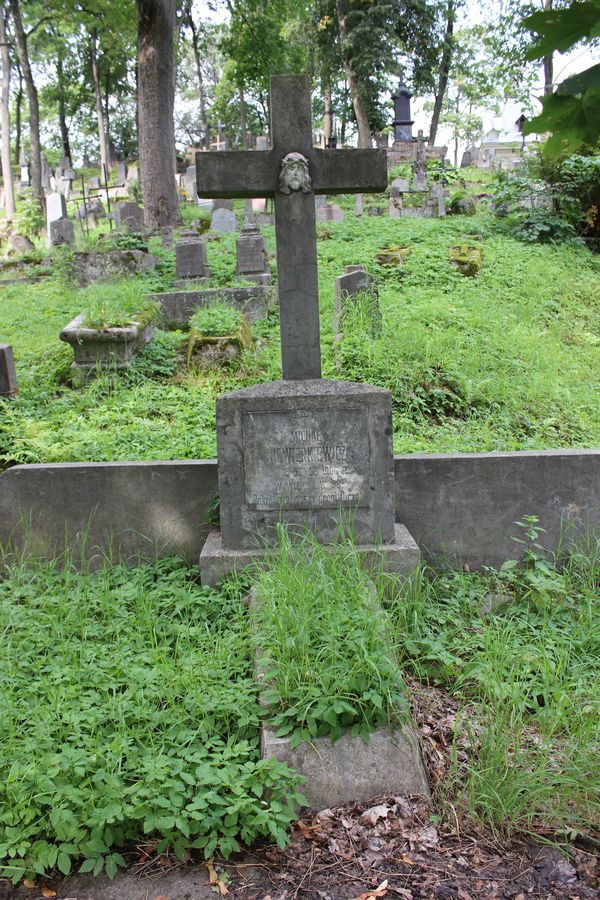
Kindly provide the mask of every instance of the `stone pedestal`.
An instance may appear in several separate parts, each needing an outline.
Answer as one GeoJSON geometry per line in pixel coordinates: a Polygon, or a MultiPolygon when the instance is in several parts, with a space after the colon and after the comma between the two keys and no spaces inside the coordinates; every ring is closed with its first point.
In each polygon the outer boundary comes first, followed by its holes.
{"type": "Polygon", "coordinates": [[[237,257],[236,274],[248,280],[254,281],[258,284],[269,284],[272,279],[264,239],[258,227],[252,223],[247,222],[242,229],[241,235],[236,242],[236,251],[237,257]]]}
{"type": "Polygon", "coordinates": [[[301,381],[279,381],[255,386],[223,395],[217,401],[217,435],[221,534],[214,533],[205,544],[200,561],[203,584],[213,584],[229,572],[259,561],[266,545],[274,539],[278,522],[301,533],[309,527],[321,543],[334,544],[342,532],[351,533],[358,548],[371,559],[379,545],[383,546],[388,570],[408,574],[418,560],[419,550],[406,531],[396,527],[392,443],[391,397],[387,390],[363,384],[314,379],[301,381]]]}
{"type": "Polygon", "coordinates": [[[209,278],[211,273],[208,265],[206,244],[196,232],[182,233],[181,238],[176,245],[176,279],[199,278],[209,278]]]}
{"type": "Polygon", "coordinates": [[[17,393],[17,383],[16,372],[12,348],[12,346],[7,344],[0,344],[0,396],[11,396],[17,393]]]}

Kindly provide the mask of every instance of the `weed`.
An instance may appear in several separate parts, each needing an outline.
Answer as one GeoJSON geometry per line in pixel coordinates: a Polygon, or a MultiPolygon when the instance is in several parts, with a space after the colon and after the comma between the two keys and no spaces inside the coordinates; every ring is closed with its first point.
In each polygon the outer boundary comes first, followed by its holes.
{"type": "Polygon", "coordinates": [[[0,668],[0,873],[17,880],[42,874],[55,867],[66,875],[83,859],[82,871],[112,875],[125,863],[120,851],[125,842],[143,840],[146,834],[159,841],[159,852],[171,846],[180,858],[188,849],[201,848],[208,858],[217,850],[226,856],[262,835],[283,845],[287,828],[294,818],[299,777],[275,760],[261,760],[258,743],[259,716],[246,612],[239,584],[226,585],[220,592],[199,586],[196,571],[171,558],[129,570],[116,563],[91,574],[76,574],[67,556],[63,566],[6,558],[0,589],[0,628],[3,646],[0,668]]]}
{"type": "Polygon", "coordinates": [[[357,552],[349,541],[326,549],[307,533],[294,544],[285,530],[279,527],[277,547],[269,556],[268,567],[258,574],[255,587],[257,632],[256,643],[263,657],[259,662],[265,671],[267,715],[280,736],[290,735],[291,746],[325,735],[336,741],[347,728],[367,741],[369,732],[380,725],[398,721],[406,711],[401,676],[386,642],[386,618],[381,609],[372,583],[362,567],[357,552]]]}

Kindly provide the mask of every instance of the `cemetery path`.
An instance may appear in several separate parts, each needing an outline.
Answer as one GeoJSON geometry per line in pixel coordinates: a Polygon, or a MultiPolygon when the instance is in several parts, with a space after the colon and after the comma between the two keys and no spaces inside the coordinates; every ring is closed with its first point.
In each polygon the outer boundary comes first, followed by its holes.
{"type": "MultiPolygon", "coordinates": [[[[78,875],[15,888],[0,878],[0,900],[40,900],[51,896],[59,900],[202,900],[222,896],[244,900],[369,900],[377,898],[412,900],[598,900],[600,896],[600,834],[563,845],[564,853],[555,845],[536,843],[522,836],[499,845],[487,831],[464,830],[458,813],[442,818],[430,804],[418,797],[384,797],[369,802],[308,815],[297,821],[288,846],[283,851],[272,845],[256,846],[247,854],[209,866],[205,863],[181,863],[173,857],[156,856],[153,846],[132,848],[125,855],[131,866],[112,880],[78,875]]],[[[410,682],[416,717],[433,794],[448,770],[458,704],[442,690],[410,682]]],[[[458,755],[470,752],[466,734],[458,743],[458,755]]]]}

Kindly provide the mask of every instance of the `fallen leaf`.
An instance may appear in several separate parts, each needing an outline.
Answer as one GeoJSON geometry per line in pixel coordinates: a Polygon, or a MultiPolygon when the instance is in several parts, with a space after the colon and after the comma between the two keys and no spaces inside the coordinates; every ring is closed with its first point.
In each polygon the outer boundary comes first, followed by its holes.
{"type": "Polygon", "coordinates": [[[353,900],[371,900],[371,898],[376,898],[385,896],[388,892],[387,888],[388,886],[388,880],[386,879],[380,884],[378,888],[368,891],[364,892],[353,900]]]}
{"type": "Polygon", "coordinates": [[[408,855],[404,854],[401,856],[402,860],[406,865],[411,865],[409,866],[415,865],[415,862],[408,855]]]}
{"type": "Polygon", "coordinates": [[[212,856],[206,863],[209,876],[209,883],[212,885],[217,887],[221,896],[226,896],[229,892],[227,887],[223,881],[219,877],[214,867],[214,859],[212,856]]]}
{"type": "Polygon", "coordinates": [[[374,826],[380,818],[387,818],[390,810],[389,806],[385,804],[381,804],[373,807],[363,812],[361,818],[366,821],[369,825],[374,826]]]}
{"type": "Polygon", "coordinates": [[[154,897],[153,900],[169,900],[169,897],[166,895],[158,895],[154,897]]]}
{"type": "Polygon", "coordinates": [[[25,888],[30,889],[35,889],[37,886],[35,882],[27,879],[24,879],[22,883],[25,888]]]}
{"type": "Polygon", "coordinates": [[[48,898],[52,898],[56,897],[56,891],[46,887],[42,887],[41,889],[41,893],[43,897],[48,898]]]}

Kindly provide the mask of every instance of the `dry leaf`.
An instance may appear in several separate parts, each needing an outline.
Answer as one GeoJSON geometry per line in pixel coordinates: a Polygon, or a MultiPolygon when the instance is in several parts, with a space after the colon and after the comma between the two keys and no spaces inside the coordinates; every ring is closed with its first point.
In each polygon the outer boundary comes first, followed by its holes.
{"type": "Polygon", "coordinates": [[[229,892],[227,887],[223,881],[219,877],[214,867],[214,858],[212,857],[206,862],[209,876],[209,883],[217,887],[221,896],[226,896],[229,892]]]}
{"type": "Polygon", "coordinates": [[[166,895],[158,895],[154,897],[153,900],[169,900],[169,897],[166,895]]]}
{"type": "Polygon", "coordinates": [[[48,898],[52,898],[56,897],[56,891],[53,890],[47,887],[42,887],[41,889],[41,893],[43,897],[48,898]]]}
{"type": "Polygon", "coordinates": [[[386,879],[380,884],[378,888],[368,891],[364,892],[353,900],[371,900],[371,898],[376,898],[385,896],[388,892],[387,888],[388,886],[388,880],[386,879]]]}
{"type": "Polygon", "coordinates": [[[411,865],[409,866],[415,865],[415,862],[408,855],[404,854],[401,856],[402,860],[406,865],[411,865]]]}
{"type": "Polygon", "coordinates": [[[22,883],[25,888],[30,889],[35,889],[37,885],[34,881],[31,881],[27,879],[24,879],[22,883]]]}
{"type": "Polygon", "coordinates": [[[385,804],[381,804],[373,807],[363,812],[361,818],[366,821],[369,825],[374,826],[380,818],[387,818],[389,811],[389,806],[385,804]]]}

